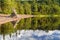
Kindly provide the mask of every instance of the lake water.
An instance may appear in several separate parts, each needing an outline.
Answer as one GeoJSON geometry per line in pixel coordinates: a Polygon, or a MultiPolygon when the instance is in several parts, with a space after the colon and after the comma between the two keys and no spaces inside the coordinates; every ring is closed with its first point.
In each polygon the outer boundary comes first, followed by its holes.
{"type": "MultiPolygon", "coordinates": [[[[11,23],[7,23],[1,26],[0,29],[0,40],[60,40],[60,30],[54,30],[58,28],[59,29],[60,29],[60,25],[59,27],[60,21],[52,22],[57,19],[50,18],[52,19],[48,18],[38,18],[38,20],[34,19],[36,18],[31,18],[34,20],[30,20],[30,17],[29,19],[25,19],[21,20],[20,21],[17,26],[16,28],[12,27],[13,25],[11,23]],[[47,30],[50,29],[49,31],[43,31],[44,28],[45,29],[47,30]],[[26,29],[28,30],[23,30],[22,29],[26,29]],[[33,29],[31,30],[29,30],[27,29],[29,29],[33,29]],[[40,29],[38,30],[37,30],[35,29],[40,29]],[[39,30],[41,29],[42,29],[43,30],[39,30]],[[31,24],[32,22],[32,26],[31,24]],[[7,25],[6,26],[6,24],[7,24],[7,25]],[[55,26],[55,24],[56,24],[56,25],[55,26]],[[52,26],[51,27],[51,25],[52,25],[52,26]],[[57,27],[57,25],[58,25],[58,26],[57,27]],[[17,32],[16,33],[16,31],[17,31],[17,32]]],[[[59,19],[58,17],[57,20],[59,19]]]]}
{"type": "Polygon", "coordinates": [[[13,33],[9,35],[5,35],[4,39],[2,34],[1,36],[0,34],[0,40],[60,40],[60,31],[58,30],[48,31],[48,32],[41,30],[20,30],[19,32],[19,30],[15,33],[13,33]]]}

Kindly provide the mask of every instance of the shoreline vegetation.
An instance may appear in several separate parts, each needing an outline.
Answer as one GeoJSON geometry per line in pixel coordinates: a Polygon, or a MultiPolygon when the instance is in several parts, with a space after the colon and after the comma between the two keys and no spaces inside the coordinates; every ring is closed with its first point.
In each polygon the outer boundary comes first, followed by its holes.
{"type": "Polygon", "coordinates": [[[29,1],[25,1],[21,2],[23,1],[9,0],[1,0],[0,3],[0,14],[4,14],[3,17],[5,14],[10,15],[12,12],[12,8],[15,8],[17,12],[17,14],[25,15],[23,14],[28,15],[37,15],[37,17],[33,18],[35,17],[31,18],[28,18],[20,20],[18,24],[14,30],[13,25],[11,22],[9,22],[5,24],[0,25],[0,33],[3,34],[7,33],[5,34],[10,33],[11,33],[17,30],[22,30],[22,29],[26,30],[30,30],[30,29],[35,30],[39,29],[37,30],[60,30],[60,1],[58,0],[45,0],[35,1],[37,0],[29,1]]]}

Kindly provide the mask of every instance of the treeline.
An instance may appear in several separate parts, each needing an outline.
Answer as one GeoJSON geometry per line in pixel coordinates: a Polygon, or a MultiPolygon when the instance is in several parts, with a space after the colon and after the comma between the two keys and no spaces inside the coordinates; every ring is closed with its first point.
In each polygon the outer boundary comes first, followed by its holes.
{"type": "MultiPolygon", "coordinates": [[[[55,29],[60,29],[60,17],[57,17],[57,18],[56,17],[52,17],[52,15],[56,14],[56,15],[60,15],[60,1],[59,0],[39,0],[38,2],[37,0],[33,0],[33,1],[22,1],[20,0],[20,1],[17,1],[17,0],[0,0],[0,12],[1,14],[11,14],[12,13],[12,9],[15,8],[18,14],[30,14],[30,15],[41,15],[42,13],[43,15],[51,15],[51,17],[43,17],[42,19],[41,17],[36,17],[36,18],[28,18],[28,19],[23,19],[23,20],[20,20],[20,22],[18,23],[18,25],[16,26],[15,30],[22,30],[22,29],[25,29],[26,30],[28,29],[29,30],[29,29],[33,29],[33,30],[39,29],[39,30],[55,30],[55,29]]],[[[0,32],[4,32],[5,33],[9,32],[7,30],[9,30],[11,32],[11,30],[14,30],[12,23],[10,22],[10,23],[7,23],[0,26],[0,29],[1,31],[0,32]],[[8,29],[5,29],[5,28],[8,28],[8,29]],[[5,32],[5,30],[7,31],[7,32],[5,32]],[[2,30],[4,30],[2,31],[2,30]]],[[[13,31],[12,32],[13,32],[13,31]]]]}
{"type": "Polygon", "coordinates": [[[7,14],[11,14],[13,8],[15,8],[17,10],[18,14],[60,14],[60,1],[58,0],[45,0],[35,1],[37,0],[29,1],[24,1],[18,0],[20,1],[16,0],[7,0],[9,1],[5,0],[0,0],[0,12],[7,14]],[[38,13],[35,13],[36,12],[38,13]]]}

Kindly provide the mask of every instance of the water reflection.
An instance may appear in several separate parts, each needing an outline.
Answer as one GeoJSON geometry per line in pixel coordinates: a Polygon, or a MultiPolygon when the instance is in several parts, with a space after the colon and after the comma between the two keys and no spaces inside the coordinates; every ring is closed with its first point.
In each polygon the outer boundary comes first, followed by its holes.
{"type": "Polygon", "coordinates": [[[0,40],[56,40],[60,40],[60,31],[59,30],[49,31],[48,32],[41,30],[18,30],[17,32],[6,35],[5,34],[5,38],[3,39],[3,35],[0,35],[0,40]]]}
{"type": "Polygon", "coordinates": [[[5,24],[0,25],[0,40],[60,40],[60,31],[59,30],[55,30],[55,29],[60,29],[60,25],[59,24],[60,24],[60,22],[58,21],[58,18],[57,19],[55,17],[53,21],[53,18],[38,18],[38,20],[36,20],[35,18],[31,18],[31,21],[30,18],[27,19],[20,20],[20,22],[17,24],[16,28],[13,27],[13,24],[11,22],[9,22],[5,24]],[[54,30],[54,31],[48,31],[48,30],[54,30]],[[57,20],[55,23],[55,19],[57,20]],[[43,31],[43,30],[46,30],[46,31],[43,31]],[[23,31],[22,29],[24,29],[23,31]],[[39,29],[37,30],[37,29],[39,29]],[[53,22],[54,21],[54,22],[53,22]],[[28,22],[28,23],[27,23],[28,22]],[[51,26],[52,25],[52,26],[51,26]],[[31,30],[32,29],[32,30],[31,30]]]}

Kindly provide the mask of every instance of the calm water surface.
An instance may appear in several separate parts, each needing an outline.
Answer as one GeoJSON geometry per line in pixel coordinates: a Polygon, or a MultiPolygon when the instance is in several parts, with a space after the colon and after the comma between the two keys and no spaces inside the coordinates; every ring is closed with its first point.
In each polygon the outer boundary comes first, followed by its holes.
{"type": "Polygon", "coordinates": [[[0,40],[60,40],[60,31],[59,30],[49,31],[48,32],[41,30],[19,30],[15,33],[13,33],[9,35],[5,35],[4,39],[2,34],[1,36],[0,34],[0,40]]]}

